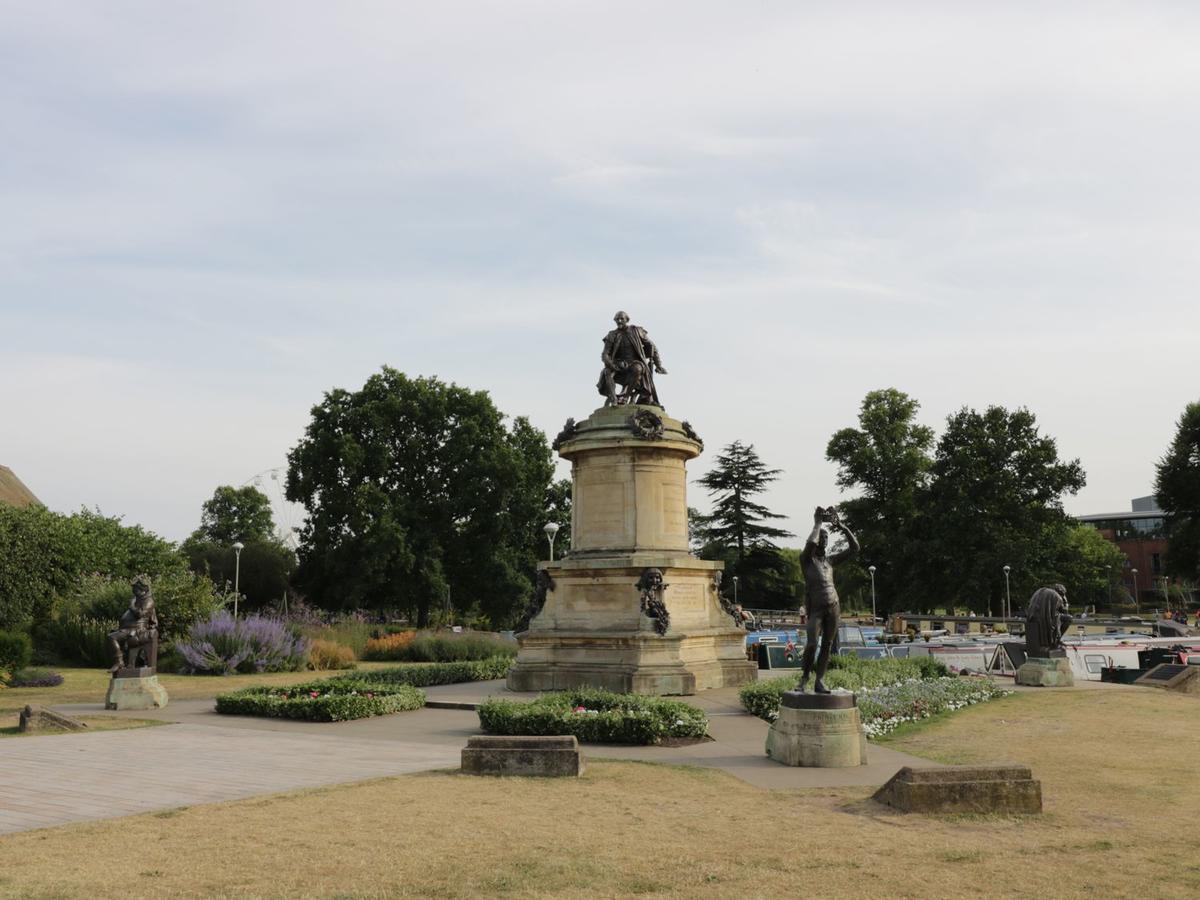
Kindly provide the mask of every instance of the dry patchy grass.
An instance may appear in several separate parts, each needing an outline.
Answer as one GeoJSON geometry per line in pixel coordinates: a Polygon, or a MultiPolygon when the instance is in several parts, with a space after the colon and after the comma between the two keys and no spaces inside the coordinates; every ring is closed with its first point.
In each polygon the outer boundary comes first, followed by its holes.
{"type": "Polygon", "coordinates": [[[120,892],[135,896],[592,896],[759,897],[785,895],[892,897],[1024,896],[1195,897],[1200,890],[1200,868],[1188,854],[1163,854],[1164,837],[1185,835],[1200,794],[1193,755],[1200,734],[1200,702],[1149,690],[1030,693],[974,708],[892,742],[902,749],[968,762],[1025,761],[1044,782],[1047,814],[1033,818],[903,816],[869,802],[869,790],[764,791],[718,771],[597,761],[582,780],[493,779],[434,773],[0,837],[0,896],[95,896],[97,884],[115,887],[114,866],[123,870],[120,892]]]}
{"type": "MultiPolygon", "coordinates": [[[[110,682],[110,674],[107,670],[88,668],[54,667],[64,678],[64,684],[49,688],[11,688],[0,691],[0,715],[17,712],[27,704],[50,706],[81,703],[103,703],[110,682]]],[[[166,688],[171,699],[176,700],[214,698],[217,694],[255,685],[288,685],[346,673],[304,670],[296,672],[220,676],[167,674],[159,673],[159,682],[166,688]]],[[[358,663],[358,671],[368,672],[394,663],[358,663]]]]}

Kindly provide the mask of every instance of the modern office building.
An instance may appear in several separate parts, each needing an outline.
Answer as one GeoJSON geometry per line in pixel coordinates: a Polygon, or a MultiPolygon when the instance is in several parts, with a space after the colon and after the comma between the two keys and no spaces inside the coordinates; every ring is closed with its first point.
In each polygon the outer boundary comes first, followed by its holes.
{"type": "Polygon", "coordinates": [[[1076,520],[1096,528],[1107,539],[1115,543],[1126,557],[1121,581],[1132,596],[1136,588],[1139,603],[1163,606],[1167,542],[1164,529],[1165,517],[1153,496],[1132,499],[1130,511],[1079,516],[1076,520]]]}

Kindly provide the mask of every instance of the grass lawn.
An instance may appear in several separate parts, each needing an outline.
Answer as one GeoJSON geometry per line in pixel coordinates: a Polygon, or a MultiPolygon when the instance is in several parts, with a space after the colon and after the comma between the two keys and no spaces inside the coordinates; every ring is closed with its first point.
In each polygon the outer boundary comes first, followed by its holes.
{"type": "MultiPolygon", "coordinates": [[[[88,731],[120,730],[169,724],[163,721],[126,718],[100,715],[81,717],[77,720],[89,725],[88,731]]],[[[0,738],[13,737],[25,737],[59,733],[78,733],[65,731],[59,732],[49,731],[37,732],[30,734],[22,734],[19,730],[19,716],[3,714],[0,718],[0,738]]]]}
{"type": "Polygon", "coordinates": [[[890,739],[890,746],[951,762],[1027,762],[1043,782],[1046,811],[1041,817],[904,816],[868,801],[871,790],[765,791],[716,770],[595,761],[581,780],[474,778],[444,771],[0,837],[0,895],[90,897],[120,869],[121,892],[137,895],[304,896],[621,896],[635,894],[684,897],[833,896],[880,897],[1194,897],[1200,894],[1200,862],[1194,851],[1194,812],[1200,805],[1196,751],[1200,744],[1200,700],[1146,689],[1029,692],[969,709],[890,739]]]}
{"type": "MultiPolygon", "coordinates": [[[[111,679],[108,670],[88,668],[51,667],[64,676],[64,684],[50,688],[10,688],[0,691],[0,718],[16,714],[27,704],[48,706],[79,703],[103,703],[111,679]]],[[[212,698],[219,694],[245,687],[260,685],[287,685],[327,677],[353,670],[326,671],[308,671],[246,675],[216,676],[158,674],[159,681],[167,690],[170,698],[175,700],[212,698]]],[[[391,663],[359,662],[357,671],[366,672],[395,665],[391,663]]]]}

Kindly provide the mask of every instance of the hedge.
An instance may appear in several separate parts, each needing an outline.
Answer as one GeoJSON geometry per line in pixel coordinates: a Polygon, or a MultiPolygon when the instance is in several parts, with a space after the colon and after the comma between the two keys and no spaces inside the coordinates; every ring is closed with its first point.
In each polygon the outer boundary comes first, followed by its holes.
{"type": "Polygon", "coordinates": [[[482,729],[490,734],[511,735],[575,735],[582,743],[656,744],[665,738],[701,738],[707,735],[708,720],[704,711],[680,701],[630,694],[620,694],[594,689],[580,689],[546,695],[527,703],[494,699],[485,700],[477,710],[482,729]]]}
{"type": "Polygon", "coordinates": [[[515,661],[509,657],[494,657],[483,660],[437,663],[414,663],[348,675],[336,676],[334,680],[365,680],[373,683],[404,684],[420,687],[497,679],[505,677],[515,661]]]}
{"type": "MultiPolygon", "coordinates": [[[[915,680],[928,680],[946,676],[949,672],[941,662],[930,657],[895,659],[863,659],[847,655],[832,656],[824,684],[831,689],[840,688],[855,692],[915,680]]],[[[739,690],[739,698],[744,708],[753,715],[772,722],[778,713],[783,693],[795,689],[803,675],[797,672],[791,675],[748,683],[739,690]]]]}
{"type": "Polygon", "coordinates": [[[369,717],[416,709],[425,705],[425,694],[410,685],[391,685],[339,679],[328,679],[283,687],[253,687],[217,696],[216,702],[217,713],[323,721],[339,721],[369,717]]]}

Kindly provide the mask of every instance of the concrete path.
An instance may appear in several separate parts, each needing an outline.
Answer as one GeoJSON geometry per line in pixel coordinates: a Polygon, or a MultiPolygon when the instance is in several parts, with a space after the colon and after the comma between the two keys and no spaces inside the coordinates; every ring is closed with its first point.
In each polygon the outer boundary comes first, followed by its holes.
{"type": "MultiPolygon", "coordinates": [[[[350,722],[328,723],[217,715],[211,699],[172,702],[166,709],[111,714],[136,718],[153,718],[178,724],[144,729],[14,738],[0,740],[0,833],[62,824],[440,768],[457,768],[468,737],[481,731],[473,709],[425,709],[350,722]]],[[[849,769],[792,768],[775,763],[764,755],[768,724],[742,711],[734,689],[721,689],[686,698],[709,713],[711,741],[679,747],[606,745],[586,745],[584,754],[595,759],[636,760],[718,768],[762,789],[794,789],[881,785],[904,765],[934,765],[928,761],[869,744],[868,765],[849,769]]],[[[508,693],[502,680],[427,688],[428,699],[473,706],[489,695],[528,700],[537,695],[508,693]]],[[[66,705],[55,708],[72,715],[102,714],[99,703],[66,705]]]]}
{"type": "Polygon", "coordinates": [[[281,734],[275,731],[179,724],[152,728],[11,738],[0,741],[0,834],[125,815],[400,774],[459,765],[459,747],[393,740],[385,742],[332,734],[281,734]]]}

